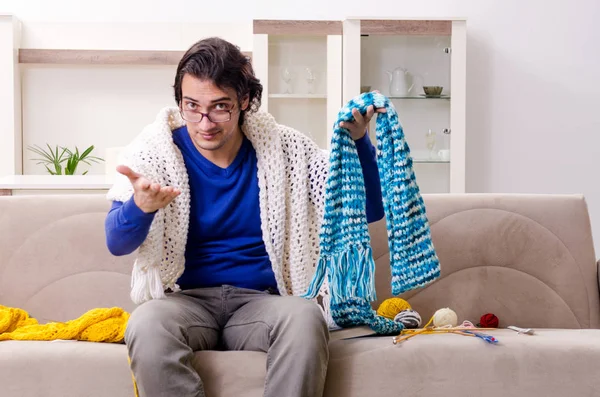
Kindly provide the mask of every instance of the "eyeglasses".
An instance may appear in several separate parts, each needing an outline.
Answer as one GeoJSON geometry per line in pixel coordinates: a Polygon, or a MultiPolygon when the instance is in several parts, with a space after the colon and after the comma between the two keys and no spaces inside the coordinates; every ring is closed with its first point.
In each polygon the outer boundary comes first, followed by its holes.
{"type": "Polygon", "coordinates": [[[222,123],[227,122],[231,120],[231,115],[234,109],[224,110],[213,110],[208,113],[204,113],[197,111],[187,110],[183,110],[180,106],[180,111],[182,118],[186,121],[194,123],[198,123],[202,121],[204,117],[207,117],[210,122],[217,123],[222,123]]]}

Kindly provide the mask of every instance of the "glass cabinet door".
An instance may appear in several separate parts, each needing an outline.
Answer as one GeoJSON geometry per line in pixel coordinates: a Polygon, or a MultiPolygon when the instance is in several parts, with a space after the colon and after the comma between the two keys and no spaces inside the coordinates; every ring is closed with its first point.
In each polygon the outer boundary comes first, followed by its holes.
{"type": "MultiPolygon", "coordinates": [[[[410,149],[417,181],[423,193],[464,192],[464,121],[464,105],[459,104],[464,101],[464,78],[457,80],[453,73],[461,74],[453,57],[464,57],[462,48],[456,53],[453,49],[454,22],[449,20],[424,21],[418,20],[371,20],[353,19],[344,22],[344,34],[349,46],[344,48],[344,69],[353,75],[344,77],[344,99],[354,93],[376,90],[389,97],[397,111],[410,149]],[[359,67],[345,69],[346,65],[359,57],[359,67]],[[452,122],[457,117],[457,124],[452,122]]],[[[371,140],[376,141],[374,120],[371,126],[371,140]]]]}
{"type": "Polygon", "coordinates": [[[323,149],[327,149],[330,143],[331,129],[341,105],[341,84],[342,24],[338,21],[303,21],[257,20],[254,24],[254,37],[253,60],[255,71],[264,86],[262,108],[272,114],[278,123],[292,127],[309,136],[323,149]]]}

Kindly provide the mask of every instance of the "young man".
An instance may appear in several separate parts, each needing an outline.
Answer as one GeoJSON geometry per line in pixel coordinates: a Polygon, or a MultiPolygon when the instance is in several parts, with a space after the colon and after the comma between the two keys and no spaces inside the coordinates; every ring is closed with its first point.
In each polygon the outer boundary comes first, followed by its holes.
{"type": "MultiPolygon", "coordinates": [[[[267,374],[264,395],[268,397],[313,397],[322,395],[328,363],[328,326],[318,303],[296,296],[305,292],[318,256],[318,238],[327,168],[327,156],[309,139],[292,129],[276,124],[270,116],[258,111],[263,90],[248,60],[237,47],[221,39],[209,38],[194,44],[182,58],[177,69],[174,87],[177,109],[166,109],[129,147],[123,164],[117,168],[120,179],[107,195],[114,202],[106,220],[107,246],[114,255],[124,255],[139,249],[133,275],[132,299],[139,305],[132,313],[125,337],[136,381],[141,397],[204,397],[202,381],[192,365],[193,351],[215,349],[263,351],[267,353],[267,374]]],[[[373,221],[384,217],[375,151],[365,130],[374,112],[371,107],[364,116],[356,112],[354,122],[345,125],[355,141],[364,174],[367,198],[367,219],[373,221]]]]}

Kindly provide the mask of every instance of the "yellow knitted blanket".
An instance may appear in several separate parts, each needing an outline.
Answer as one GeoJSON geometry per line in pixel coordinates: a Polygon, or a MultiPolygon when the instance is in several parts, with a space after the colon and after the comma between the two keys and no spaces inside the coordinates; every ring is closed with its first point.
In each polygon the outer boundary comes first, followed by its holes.
{"type": "Polygon", "coordinates": [[[78,318],[64,323],[52,322],[45,324],[39,324],[37,320],[30,317],[28,313],[21,309],[0,306],[0,341],[9,340],[36,340],[40,341],[61,340],[74,340],[96,342],[119,343],[123,341],[126,327],[130,314],[119,308],[98,308],[90,310],[78,318]]]}

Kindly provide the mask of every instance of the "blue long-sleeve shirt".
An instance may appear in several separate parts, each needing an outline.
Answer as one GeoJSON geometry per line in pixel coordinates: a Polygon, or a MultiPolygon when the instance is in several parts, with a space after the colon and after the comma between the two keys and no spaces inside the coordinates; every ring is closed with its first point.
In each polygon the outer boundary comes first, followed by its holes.
{"type": "MultiPolygon", "coordinates": [[[[173,131],[173,140],[181,152],[188,172],[191,196],[189,230],[185,253],[185,271],[177,282],[182,289],[188,289],[227,285],[260,290],[277,289],[275,278],[262,238],[260,215],[256,152],[248,139],[244,138],[241,148],[230,166],[221,168],[203,157],[193,144],[185,126],[173,131]]],[[[125,202],[115,201],[106,218],[105,227],[108,248],[113,255],[129,254],[139,247],[147,236],[155,213],[144,213],[131,198],[125,202]]],[[[384,215],[379,177],[374,148],[366,135],[355,142],[365,181],[367,221],[371,222],[381,219],[384,215]]]]}

